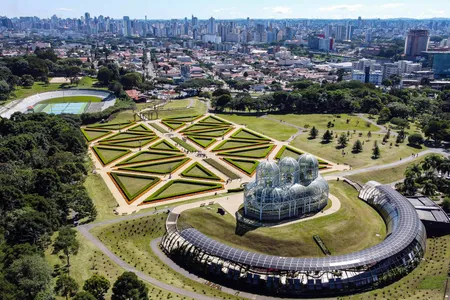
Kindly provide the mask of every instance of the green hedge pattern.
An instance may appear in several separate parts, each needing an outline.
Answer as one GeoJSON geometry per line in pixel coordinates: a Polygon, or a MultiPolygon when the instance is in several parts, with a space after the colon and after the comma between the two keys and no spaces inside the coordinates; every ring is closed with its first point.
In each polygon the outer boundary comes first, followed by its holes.
{"type": "Polygon", "coordinates": [[[180,179],[176,179],[169,182],[159,189],[147,199],[143,202],[149,202],[158,200],[169,199],[182,196],[188,196],[199,193],[208,192],[213,192],[211,191],[222,189],[224,185],[217,183],[202,182],[189,180],[180,179]],[[187,189],[182,192],[178,192],[170,193],[162,197],[161,194],[169,189],[176,184],[183,184],[192,185],[194,189],[187,189]]]}
{"type": "Polygon", "coordinates": [[[190,158],[183,158],[179,159],[171,160],[166,160],[162,161],[139,165],[138,166],[124,167],[119,168],[118,170],[144,173],[157,174],[167,174],[175,172],[179,168],[190,160],[190,158]],[[168,166],[171,165],[170,171],[168,166]]]}
{"type": "Polygon", "coordinates": [[[128,201],[132,201],[137,197],[157,184],[161,181],[160,178],[151,176],[140,175],[130,174],[118,173],[113,172],[109,173],[111,177],[120,188],[126,197],[128,201]],[[140,189],[133,193],[130,192],[127,187],[121,179],[120,178],[123,177],[127,177],[131,178],[146,179],[150,182],[144,185],[140,188],[140,189]]]}
{"type": "Polygon", "coordinates": [[[198,150],[182,140],[182,139],[175,137],[171,139],[185,149],[190,152],[197,152],[198,150]]]}
{"type": "Polygon", "coordinates": [[[251,176],[256,169],[259,164],[259,161],[253,160],[238,159],[232,158],[222,158],[222,159],[238,169],[248,175],[251,176]],[[252,166],[251,167],[247,167],[243,165],[243,163],[252,164],[252,166]]]}
{"type": "Polygon", "coordinates": [[[157,130],[158,131],[162,133],[168,133],[168,131],[157,124],[155,123],[149,123],[150,125],[151,126],[157,130]]]}
{"type": "Polygon", "coordinates": [[[215,160],[211,158],[207,158],[207,159],[202,160],[207,163],[228,177],[233,180],[242,178],[215,160]]]}
{"type": "Polygon", "coordinates": [[[138,125],[131,127],[133,128],[128,129],[128,131],[137,132],[151,133],[154,134],[154,132],[149,128],[145,125],[143,124],[138,124],[138,125]]]}
{"type": "Polygon", "coordinates": [[[205,123],[216,124],[220,124],[231,125],[231,123],[227,121],[221,119],[215,116],[211,115],[203,119],[198,122],[199,123],[205,123]]]}
{"type": "Polygon", "coordinates": [[[181,152],[179,149],[168,141],[163,139],[159,142],[149,147],[149,149],[165,151],[176,152],[181,152]]]}
{"type": "Polygon", "coordinates": [[[117,130],[125,128],[135,123],[136,122],[120,122],[118,123],[108,123],[98,124],[88,125],[87,128],[91,128],[106,129],[117,130]]]}
{"type": "Polygon", "coordinates": [[[160,161],[168,159],[175,158],[184,157],[184,154],[180,153],[169,153],[154,151],[147,150],[138,153],[127,159],[117,164],[116,166],[135,164],[147,162],[160,161]],[[149,156],[147,155],[153,155],[156,157],[154,158],[145,158],[145,156],[149,156]],[[139,157],[143,157],[144,158],[139,159],[139,157]]]}
{"type": "Polygon", "coordinates": [[[234,133],[231,137],[237,139],[252,140],[256,140],[271,141],[270,139],[263,136],[257,133],[250,131],[249,130],[244,128],[240,128],[239,130],[234,133]]]}
{"type": "Polygon", "coordinates": [[[165,121],[161,121],[162,125],[163,124],[169,128],[173,129],[171,130],[176,130],[184,126],[186,124],[183,122],[173,122],[165,121]]]}
{"type": "Polygon", "coordinates": [[[155,137],[143,138],[124,140],[112,142],[105,142],[101,141],[100,144],[103,145],[107,145],[117,147],[134,148],[143,147],[147,145],[152,142],[157,141],[155,140],[159,139],[156,135],[155,137]]]}
{"type": "Polygon", "coordinates": [[[84,136],[88,142],[90,142],[101,138],[111,133],[112,132],[107,130],[93,129],[87,129],[82,128],[81,130],[84,136]],[[93,136],[89,134],[96,133],[93,136]]]}
{"type": "Polygon", "coordinates": [[[196,144],[205,149],[209,147],[209,146],[217,141],[215,138],[201,137],[197,136],[193,136],[187,135],[186,137],[191,141],[196,144]]]}
{"type": "Polygon", "coordinates": [[[92,148],[94,152],[101,161],[103,165],[106,165],[132,152],[128,149],[111,148],[109,147],[100,146],[94,146],[92,148]],[[103,154],[102,155],[102,150],[107,151],[116,151],[118,154],[115,156],[108,158],[103,154]]]}
{"type": "Polygon", "coordinates": [[[195,162],[186,169],[181,173],[181,176],[186,177],[202,179],[213,180],[219,181],[222,179],[201,164],[197,162],[195,162]],[[194,173],[192,172],[196,170],[197,170],[204,174],[205,175],[193,174],[194,173]]]}
{"type": "Polygon", "coordinates": [[[273,149],[275,146],[272,144],[267,144],[269,145],[265,145],[252,148],[236,150],[223,152],[219,152],[218,155],[223,156],[243,157],[244,158],[254,158],[259,159],[266,158],[273,149]]]}
{"type": "Polygon", "coordinates": [[[214,152],[219,151],[226,151],[238,149],[244,149],[249,147],[266,145],[270,142],[266,141],[260,141],[242,140],[232,139],[228,139],[223,141],[211,150],[214,152]],[[234,144],[239,144],[237,145],[232,145],[234,144]]]}

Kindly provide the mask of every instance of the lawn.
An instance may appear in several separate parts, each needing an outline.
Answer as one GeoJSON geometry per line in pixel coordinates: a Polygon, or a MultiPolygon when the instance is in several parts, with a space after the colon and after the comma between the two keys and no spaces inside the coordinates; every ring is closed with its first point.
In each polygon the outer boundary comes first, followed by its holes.
{"type": "Polygon", "coordinates": [[[259,161],[253,160],[248,160],[236,158],[226,158],[226,157],[222,159],[232,166],[243,172],[248,175],[251,176],[256,169],[259,164],[259,161]]]}
{"type": "Polygon", "coordinates": [[[229,150],[247,147],[254,146],[263,145],[269,143],[266,141],[261,141],[241,140],[233,140],[229,139],[229,140],[222,141],[222,142],[212,149],[212,151],[220,151],[229,150]]]}
{"type": "Polygon", "coordinates": [[[119,170],[137,172],[156,174],[168,174],[173,172],[190,160],[189,158],[174,159],[176,160],[157,162],[139,165],[131,167],[127,167],[119,168],[119,170]]]}
{"type": "Polygon", "coordinates": [[[157,136],[153,137],[150,136],[149,138],[144,138],[146,137],[141,138],[137,138],[128,140],[121,141],[107,142],[102,142],[101,140],[100,144],[104,145],[108,145],[116,147],[135,148],[142,147],[152,142],[157,140],[158,138],[157,136]]]}
{"type": "Polygon", "coordinates": [[[223,187],[222,184],[198,181],[186,180],[180,179],[176,179],[178,180],[173,180],[167,183],[148,198],[143,202],[148,202],[170,198],[182,196],[187,196],[193,194],[200,193],[217,190],[223,187]]]}
{"type": "Polygon", "coordinates": [[[317,129],[326,131],[328,122],[334,123],[334,127],[328,128],[331,130],[346,130],[369,131],[375,132],[380,130],[380,128],[370,123],[367,127],[367,122],[357,116],[351,116],[347,114],[340,114],[336,115],[330,114],[298,114],[278,115],[273,115],[269,115],[270,118],[280,120],[298,126],[305,128],[309,127],[311,129],[314,125],[317,129]],[[349,121],[347,124],[347,119],[349,121]]]}
{"type": "Polygon", "coordinates": [[[319,131],[319,137],[313,140],[309,140],[307,134],[303,134],[299,136],[292,142],[290,144],[299,149],[313,154],[332,162],[351,165],[353,169],[391,163],[400,160],[400,158],[405,158],[411,156],[412,153],[417,153],[427,149],[419,149],[407,146],[406,142],[397,147],[394,145],[390,147],[391,142],[395,144],[395,137],[391,137],[388,142],[384,145],[381,144],[384,135],[378,134],[372,134],[370,140],[365,133],[361,138],[358,133],[356,134],[351,134],[347,147],[344,149],[346,154],[342,155],[342,149],[336,149],[336,138],[328,144],[321,144],[321,137],[324,131],[319,131]],[[362,153],[352,154],[352,149],[354,142],[358,139],[364,144],[362,153]],[[377,159],[372,159],[372,149],[375,141],[377,141],[381,152],[381,157],[377,159]]]}
{"type": "Polygon", "coordinates": [[[97,215],[96,222],[112,219],[119,217],[112,211],[118,206],[116,201],[114,197],[101,176],[97,174],[89,174],[86,178],[84,185],[86,187],[88,194],[92,200],[97,210],[97,215]]]}
{"type": "Polygon", "coordinates": [[[111,131],[103,130],[92,130],[87,128],[85,129],[81,129],[81,130],[88,142],[98,139],[107,135],[111,133],[111,131]]]}
{"type": "Polygon", "coordinates": [[[92,148],[103,164],[104,165],[106,165],[130,153],[131,151],[127,149],[123,149],[111,148],[100,146],[94,146],[92,148]]]}
{"type": "MultiPolygon", "coordinates": [[[[208,296],[223,299],[241,299],[236,296],[228,294],[198,282],[191,280],[176,272],[160,261],[150,248],[150,241],[163,235],[165,231],[165,220],[167,216],[164,213],[133,220],[126,221],[115,224],[94,228],[91,232],[101,240],[110,250],[136,269],[157,279],[171,285],[208,296]]],[[[159,299],[170,299],[166,295],[162,296],[154,294],[150,295],[159,299]]]]}
{"type": "Polygon", "coordinates": [[[32,87],[28,88],[24,87],[16,87],[16,90],[11,95],[9,99],[11,100],[22,99],[38,93],[53,91],[60,89],[61,85],[60,83],[54,83],[46,85],[44,83],[40,82],[35,82],[32,87]]]}
{"type": "Polygon", "coordinates": [[[287,125],[282,124],[278,122],[268,119],[251,116],[230,115],[224,114],[218,114],[217,116],[237,124],[245,124],[250,129],[270,137],[277,140],[284,141],[289,139],[293,135],[297,132],[297,129],[287,125]]]}
{"type": "Polygon", "coordinates": [[[324,255],[313,239],[313,235],[319,235],[333,255],[339,255],[358,251],[376,245],[384,239],[386,232],[385,223],[379,214],[367,204],[357,198],[357,191],[342,182],[331,182],[329,191],[341,201],[341,209],[336,213],[323,217],[278,228],[259,228],[240,236],[235,234],[236,222],[232,215],[226,214],[222,216],[216,213],[217,209],[208,210],[204,208],[198,208],[182,212],[178,224],[187,223],[212,238],[234,247],[266,254],[281,256],[306,257],[319,257],[324,255]]]}
{"type": "Polygon", "coordinates": [[[54,98],[46,100],[39,102],[40,104],[55,103],[74,103],[93,102],[101,102],[102,100],[101,98],[89,96],[69,96],[67,97],[62,97],[54,98]]]}
{"type": "Polygon", "coordinates": [[[114,173],[110,173],[111,177],[115,182],[126,197],[130,202],[136,199],[140,195],[149,189],[161,180],[157,177],[145,176],[139,175],[135,175],[116,173],[112,172],[114,173]]]}
{"type": "Polygon", "coordinates": [[[423,161],[426,157],[421,157],[411,162],[399,165],[393,168],[383,169],[374,171],[366,172],[348,176],[345,176],[351,180],[363,184],[367,183],[369,181],[373,180],[383,184],[386,184],[399,181],[404,178],[404,174],[407,168],[414,163],[419,163],[423,161]]]}
{"type": "Polygon", "coordinates": [[[184,100],[172,100],[163,107],[165,109],[177,109],[186,108],[188,105],[189,107],[190,100],[188,99],[184,100]]]}
{"type": "Polygon", "coordinates": [[[231,151],[221,152],[217,155],[225,156],[229,156],[247,158],[257,158],[259,159],[266,158],[270,152],[271,152],[275,145],[271,144],[267,144],[267,145],[260,146],[249,149],[235,150],[231,151]]]}
{"type": "Polygon", "coordinates": [[[182,157],[185,155],[181,153],[166,153],[155,151],[142,151],[123,161],[116,165],[124,165],[140,163],[156,161],[166,159],[178,157],[182,157]]]}
{"type": "Polygon", "coordinates": [[[408,275],[396,282],[384,288],[352,296],[341,298],[344,299],[364,300],[369,299],[406,299],[410,300],[423,299],[444,299],[445,285],[447,277],[447,273],[450,262],[450,236],[446,236],[427,239],[427,250],[424,259],[418,267],[408,275]]]}

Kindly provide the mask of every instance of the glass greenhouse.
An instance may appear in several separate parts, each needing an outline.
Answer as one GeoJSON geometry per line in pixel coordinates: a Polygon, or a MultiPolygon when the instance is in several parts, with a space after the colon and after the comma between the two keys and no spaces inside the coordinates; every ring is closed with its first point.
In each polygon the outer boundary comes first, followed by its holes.
{"type": "Polygon", "coordinates": [[[316,158],[309,154],[304,154],[299,157],[298,161],[290,157],[283,158],[278,164],[273,161],[264,161],[260,163],[256,171],[256,180],[246,185],[244,196],[244,216],[262,221],[277,221],[292,218],[296,218],[315,213],[323,209],[327,205],[329,190],[328,184],[319,174],[319,164],[316,158]]]}

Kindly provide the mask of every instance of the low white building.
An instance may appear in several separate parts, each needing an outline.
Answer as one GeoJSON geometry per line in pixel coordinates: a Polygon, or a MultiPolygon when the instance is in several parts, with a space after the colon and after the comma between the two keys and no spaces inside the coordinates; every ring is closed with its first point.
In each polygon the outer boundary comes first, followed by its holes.
{"type": "Polygon", "coordinates": [[[380,71],[374,71],[370,72],[367,74],[364,72],[357,70],[356,70],[352,72],[352,80],[361,81],[359,82],[365,83],[369,83],[380,86],[382,83],[383,77],[383,73],[380,71]]]}

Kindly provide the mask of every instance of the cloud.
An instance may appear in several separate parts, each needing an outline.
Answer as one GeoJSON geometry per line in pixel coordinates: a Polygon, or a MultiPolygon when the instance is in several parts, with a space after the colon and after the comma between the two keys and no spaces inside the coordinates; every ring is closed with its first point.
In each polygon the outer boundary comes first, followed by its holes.
{"type": "Polygon", "coordinates": [[[60,11],[73,11],[73,9],[71,8],[58,8],[55,10],[60,11]]]}
{"type": "Polygon", "coordinates": [[[277,6],[279,7],[275,7],[272,9],[273,13],[280,14],[289,14],[293,11],[292,10],[290,7],[282,6],[277,6]]]}
{"type": "Polygon", "coordinates": [[[335,5],[326,7],[322,7],[318,9],[321,11],[333,11],[342,10],[351,11],[353,12],[359,10],[365,6],[361,4],[356,4],[352,5],[348,4],[343,4],[341,5],[335,5]]]}
{"type": "Polygon", "coordinates": [[[380,6],[381,8],[386,9],[396,8],[401,7],[405,5],[404,3],[386,3],[388,4],[384,4],[380,6]]]}

